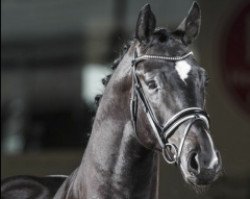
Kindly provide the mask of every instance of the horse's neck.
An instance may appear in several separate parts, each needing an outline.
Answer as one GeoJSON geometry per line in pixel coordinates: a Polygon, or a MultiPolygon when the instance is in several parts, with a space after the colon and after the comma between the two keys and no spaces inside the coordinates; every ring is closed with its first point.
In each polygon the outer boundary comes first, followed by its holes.
{"type": "MultiPolygon", "coordinates": [[[[89,145],[84,156],[83,161],[78,171],[78,182],[85,189],[83,194],[88,198],[124,198],[141,198],[145,199],[150,198],[155,198],[156,191],[157,171],[157,154],[146,150],[138,144],[137,140],[131,135],[132,129],[131,123],[129,122],[123,127],[119,124],[115,125],[109,129],[108,127],[105,131],[100,130],[101,134],[106,134],[106,136],[99,135],[98,141],[93,141],[89,145]],[[109,133],[105,132],[109,131],[109,133]]],[[[100,128],[104,128],[109,124],[110,120],[100,125],[100,128]]]]}
{"type": "Polygon", "coordinates": [[[76,178],[75,183],[77,188],[82,187],[82,193],[77,194],[83,195],[87,198],[147,198],[156,198],[158,162],[158,156],[153,152],[146,149],[140,145],[136,139],[130,119],[129,103],[131,84],[130,69],[131,57],[128,55],[125,56],[114,73],[105,91],[99,106],[93,127],[92,133],[76,178]],[[125,83],[130,84],[125,86],[125,83]]]}

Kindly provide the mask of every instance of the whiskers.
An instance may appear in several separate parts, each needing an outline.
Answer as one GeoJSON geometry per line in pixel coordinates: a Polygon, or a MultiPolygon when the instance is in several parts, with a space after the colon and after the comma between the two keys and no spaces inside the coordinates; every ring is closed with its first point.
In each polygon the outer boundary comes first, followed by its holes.
{"type": "Polygon", "coordinates": [[[210,187],[210,185],[200,185],[192,184],[192,187],[194,191],[198,194],[202,194],[208,191],[210,187]]]}
{"type": "Polygon", "coordinates": [[[200,174],[195,177],[188,177],[190,178],[185,180],[188,182],[188,183],[197,194],[202,194],[206,192],[210,189],[211,185],[211,183],[215,181],[220,177],[223,175],[224,175],[224,171],[222,170],[216,173],[210,170],[203,170],[200,174]]]}

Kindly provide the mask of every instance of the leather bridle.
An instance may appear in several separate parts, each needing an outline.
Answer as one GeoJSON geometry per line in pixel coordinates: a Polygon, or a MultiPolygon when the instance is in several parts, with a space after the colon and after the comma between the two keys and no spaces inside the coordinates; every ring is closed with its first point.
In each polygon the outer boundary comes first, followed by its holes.
{"type": "Polygon", "coordinates": [[[183,146],[186,139],[188,133],[192,125],[198,121],[201,121],[206,129],[205,132],[208,133],[207,131],[209,128],[209,118],[206,112],[202,108],[198,107],[192,107],[186,108],[180,111],[175,114],[164,124],[160,124],[155,116],[148,99],[145,94],[139,78],[136,73],[136,67],[139,62],[147,60],[151,60],[158,59],[156,60],[177,61],[182,60],[186,58],[192,54],[192,51],[181,56],[170,57],[166,56],[147,55],[137,56],[133,59],[132,64],[132,82],[131,101],[130,106],[131,118],[136,135],[139,142],[147,148],[143,143],[137,134],[136,127],[137,116],[138,102],[138,98],[140,98],[145,112],[151,126],[153,130],[155,138],[156,138],[159,144],[160,148],[153,148],[162,152],[163,157],[166,162],[170,164],[180,164],[180,156],[182,152],[183,146]],[[178,149],[175,144],[167,142],[168,140],[176,131],[176,129],[186,121],[190,121],[185,128],[183,138],[182,136],[178,149]]]}

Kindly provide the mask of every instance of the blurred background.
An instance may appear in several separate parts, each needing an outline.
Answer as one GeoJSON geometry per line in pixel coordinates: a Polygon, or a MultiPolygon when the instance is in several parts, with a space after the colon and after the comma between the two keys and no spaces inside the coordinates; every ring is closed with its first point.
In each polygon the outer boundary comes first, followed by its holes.
{"type": "MultiPolygon", "coordinates": [[[[176,27],[186,15],[193,1],[189,0],[139,0],[135,1],[129,0],[39,0],[1,0],[1,131],[1,178],[19,174],[45,175],[54,174],[70,174],[72,170],[78,166],[89,136],[96,107],[94,103],[95,95],[102,92],[101,78],[107,74],[111,73],[110,67],[113,61],[122,51],[122,47],[133,35],[138,12],[145,3],[150,2],[159,26],[176,27]]],[[[250,198],[250,44],[250,2],[246,0],[198,0],[202,11],[202,24],[199,38],[193,45],[195,55],[201,64],[208,72],[211,79],[208,91],[207,108],[212,120],[212,135],[217,146],[221,151],[225,172],[223,177],[213,185],[207,193],[200,195],[195,194],[184,182],[177,169],[162,162],[161,166],[160,199],[167,198],[180,198],[243,199],[250,198]]]]}

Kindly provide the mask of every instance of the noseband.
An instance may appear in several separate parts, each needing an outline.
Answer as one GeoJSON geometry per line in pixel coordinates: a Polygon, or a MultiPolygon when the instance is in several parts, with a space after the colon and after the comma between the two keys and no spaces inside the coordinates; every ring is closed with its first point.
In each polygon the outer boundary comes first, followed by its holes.
{"type": "Polygon", "coordinates": [[[165,56],[145,55],[138,57],[135,56],[134,60],[132,62],[132,90],[130,107],[131,117],[135,132],[140,143],[146,147],[139,138],[137,134],[136,127],[138,103],[138,96],[142,103],[144,110],[152,128],[155,136],[159,144],[160,148],[155,148],[156,150],[161,151],[164,159],[167,163],[172,164],[174,163],[179,164],[180,162],[180,158],[185,140],[190,129],[193,124],[198,121],[202,121],[206,129],[209,129],[209,119],[207,114],[204,110],[199,107],[192,107],[186,108],[180,111],[175,114],[163,125],[160,124],[154,114],[150,105],[149,101],[144,92],[139,78],[136,73],[136,67],[139,62],[147,60],[160,60],[173,61],[173,62],[185,59],[192,54],[192,51],[181,56],[169,57],[165,56]],[[186,121],[189,121],[184,131],[184,134],[180,142],[179,148],[174,144],[168,142],[168,140],[176,131],[176,129],[186,121]]]}

